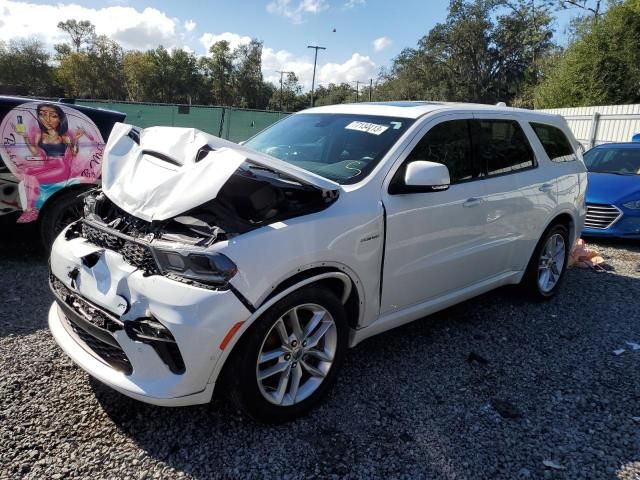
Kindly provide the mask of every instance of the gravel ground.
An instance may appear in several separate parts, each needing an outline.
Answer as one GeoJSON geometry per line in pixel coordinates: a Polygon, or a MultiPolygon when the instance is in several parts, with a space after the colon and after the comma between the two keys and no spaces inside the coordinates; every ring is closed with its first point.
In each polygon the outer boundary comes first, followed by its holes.
{"type": "Polygon", "coordinates": [[[548,303],[530,304],[516,298],[507,290],[497,291],[369,340],[350,351],[337,386],[322,407],[296,422],[274,427],[254,423],[220,400],[210,406],[169,409],[141,404],[105,388],[73,365],[54,343],[44,321],[52,298],[47,287],[46,257],[33,240],[33,228],[8,229],[0,224],[0,386],[0,478],[206,478],[211,477],[298,478],[304,477],[493,479],[542,478],[546,479],[593,478],[640,479],[640,352],[625,342],[640,342],[640,242],[596,244],[614,270],[605,274],[572,268],[560,296],[548,303]]]}

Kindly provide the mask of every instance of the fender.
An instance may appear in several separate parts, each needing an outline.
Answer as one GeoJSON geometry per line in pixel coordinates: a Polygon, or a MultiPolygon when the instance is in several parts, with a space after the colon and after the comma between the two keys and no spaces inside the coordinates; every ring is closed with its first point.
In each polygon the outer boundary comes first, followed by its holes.
{"type": "Polygon", "coordinates": [[[550,215],[549,219],[540,231],[537,239],[528,257],[527,263],[524,266],[517,278],[517,283],[519,283],[522,279],[537,247],[543,235],[551,225],[557,221],[560,216],[565,216],[570,218],[569,232],[571,244],[569,250],[570,251],[572,250],[575,243],[579,237],[581,229],[577,229],[575,212],[565,208],[560,208],[550,215]]]}
{"type": "Polygon", "coordinates": [[[208,383],[215,383],[215,379],[219,376],[230,354],[245,333],[261,315],[279,301],[291,293],[305,286],[330,278],[339,280],[344,284],[345,288],[341,300],[344,305],[350,295],[353,287],[353,283],[351,279],[347,274],[340,272],[328,272],[304,279],[289,287],[266,301],[246,320],[241,325],[234,334],[231,340],[222,351],[209,378],[208,383]]]}

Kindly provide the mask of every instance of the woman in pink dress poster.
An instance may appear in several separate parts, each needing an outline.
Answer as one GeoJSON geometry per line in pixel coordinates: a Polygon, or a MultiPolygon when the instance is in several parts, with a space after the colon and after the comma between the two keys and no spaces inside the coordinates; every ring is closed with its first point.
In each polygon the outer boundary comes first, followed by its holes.
{"type": "Polygon", "coordinates": [[[37,220],[39,207],[55,190],[71,183],[95,183],[99,175],[104,143],[99,131],[93,122],[80,112],[68,107],[51,103],[30,102],[15,108],[13,112],[6,116],[0,127],[6,142],[0,148],[8,159],[7,165],[21,182],[24,211],[18,219],[19,224],[37,220]]]}

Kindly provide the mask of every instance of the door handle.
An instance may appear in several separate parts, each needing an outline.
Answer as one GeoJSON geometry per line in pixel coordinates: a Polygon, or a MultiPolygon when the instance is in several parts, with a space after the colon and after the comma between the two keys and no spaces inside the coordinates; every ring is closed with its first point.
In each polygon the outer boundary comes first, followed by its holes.
{"type": "Polygon", "coordinates": [[[549,192],[553,189],[553,185],[549,183],[544,183],[539,187],[539,191],[544,192],[549,192]]]}
{"type": "Polygon", "coordinates": [[[478,197],[472,197],[468,199],[463,203],[463,207],[472,207],[480,205],[483,201],[483,199],[478,197]]]}

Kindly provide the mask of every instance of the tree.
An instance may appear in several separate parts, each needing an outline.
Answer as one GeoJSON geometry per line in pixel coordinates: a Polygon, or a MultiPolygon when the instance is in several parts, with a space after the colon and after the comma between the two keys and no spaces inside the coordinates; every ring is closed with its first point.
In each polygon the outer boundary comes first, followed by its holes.
{"type": "Polygon", "coordinates": [[[162,45],[155,49],[147,52],[151,61],[152,68],[149,80],[149,87],[150,101],[163,102],[191,103],[194,92],[199,91],[202,80],[197,59],[193,54],[181,49],[167,50],[162,45]]]}
{"type": "Polygon", "coordinates": [[[123,61],[124,53],[122,48],[119,44],[105,36],[101,35],[94,38],[87,53],[90,69],[88,75],[91,80],[91,94],[93,98],[122,99],[126,98],[126,86],[123,73],[123,61]]]}
{"type": "Polygon", "coordinates": [[[127,94],[127,99],[131,101],[151,101],[151,89],[150,80],[153,74],[154,62],[149,52],[133,51],[124,53],[122,64],[123,72],[127,94]]]}
{"type": "Polygon", "coordinates": [[[559,0],[559,5],[561,9],[577,9],[593,17],[596,22],[604,12],[608,6],[614,6],[620,4],[620,0],[559,0]]]}
{"type": "Polygon", "coordinates": [[[91,45],[96,35],[95,27],[91,22],[86,20],[82,21],[78,21],[74,19],[70,19],[63,22],[58,22],[57,27],[67,33],[70,37],[71,43],[74,48],[76,53],[80,52],[83,45],[91,45]]]}
{"type": "Polygon", "coordinates": [[[246,108],[259,108],[268,104],[271,93],[266,91],[265,85],[262,74],[262,65],[261,60],[263,43],[253,38],[250,43],[239,45],[234,52],[234,56],[236,63],[234,70],[235,98],[234,104],[246,108]]]}
{"type": "Polygon", "coordinates": [[[122,65],[124,53],[119,44],[105,36],[92,35],[89,39],[82,41],[87,44],[81,49],[71,49],[67,44],[58,45],[56,58],[58,62],[56,76],[58,83],[67,96],[82,98],[94,98],[125,99],[126,91],[122,65]]]}
{"type": "Polygon", "coordinates": [[[288,72],[283,82],[282,89],[276,86],[273,86],[274,92],[269,101],[269,108],[275,110],[280,110],[282,105],[282,110],[287,111],[296,111],[306,107],[306,97],[302,95],[302,86],[300,85],[298,77],[292,72],[288,72]]]}
{"type": "Polygon", "coordinates": [[[338,84],[331,83],[325,86],[323,85],[318,86],[315,93],[315,105],[318,106],[347,103],[350,103],[354,101],[355,90],[352,86],[345,82],[338,84]]]}
{"type": "Polygon", "coordinates": [[[640,102],[640,34],[640,0],[627,0],[621,4],[611,5],[600,21],[582,25],[577,32],[577,36],[549,71],[534,93],[535,107],[540,108],[552,108],[568,106],[576,106],[635,103],[640,102]]]}
{"type": "Polygon", "coordinates": [[[203,58],[203,63],[207,73],[206,74],[210,82],[210,90],[213,97],[213,103],[221,105],[229,105],[233,104],[233,87],[234,55],[231,49],[228,41],[223,40],[215,43],[209,48],[210,57],[203,58]]]}
{"type": "Polygon", "coordinates": [[[0,41],[0,93],[26,95],[50,95],[58,93],[53,84],[53,69],[49,64],[50,56],[41,42],[35,39],[10,40],[8,45],[0,41]]]}
{"type": "Polygon", "coordinates": [[[551,40],[552,36],[550,6],[548,1],[514,0],[450,0],[448,19],[444,23],[438,24],[419,41],[417,47],[405,49],[394,59],[391,70],[380,76],[376,98],[413,99],[425,98],[439,100],[488,102],[505,101],[510,102],[519,95],[526,81],[535,82],[537,77],[536,60],[553,48],[551,40]]]}

